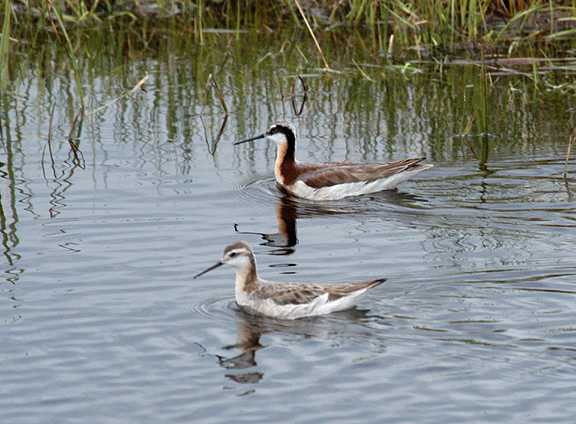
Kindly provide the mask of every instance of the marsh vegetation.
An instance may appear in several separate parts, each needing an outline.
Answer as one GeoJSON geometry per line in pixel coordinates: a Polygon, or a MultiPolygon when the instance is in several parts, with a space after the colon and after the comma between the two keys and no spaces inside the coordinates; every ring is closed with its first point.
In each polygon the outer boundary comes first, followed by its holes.
{"type": "Polygon", "coordinates": [[[248,420],[365,422],[368,416],[391,422],[421,422],[423,409],[433,422],[549,422],[573,424],[576,409],[571,389],[574,385],[574,232],[576,209],[573,193],[574,152],[576,47],[574,41],[574,1],[264,1],[133,1],[9,0],[2,3],[0,55],[0,325],[3,395],[0,399],[0,421],[15,424],[88,421],[101,422],[234,422],[240,410],[248,420]],[[241,237],[255,246],[263,276],[278,281],[334,281],[384,277],[389,281],[351,313],[288,325],[245,316],[233,306],[233,276],[216,272],[191,283],[191,277],[218,256],[225,245],[241,237]],[[273,183],[274,146],[263,144],[233,146],[234,141],[256,135],[276,121],[289,121],[297,131],[299,160],[310,162],[336,161],[377,162],[423,156],[436,167],[395,191],[323,205],[285,198],[273,183]]]}

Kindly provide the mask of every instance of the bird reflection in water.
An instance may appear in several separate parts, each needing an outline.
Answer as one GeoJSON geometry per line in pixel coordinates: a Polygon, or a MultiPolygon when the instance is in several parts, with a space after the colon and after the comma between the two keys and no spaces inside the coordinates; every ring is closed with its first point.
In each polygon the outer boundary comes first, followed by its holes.
{"type": "Polygon", "coordinates": [[[234,224],[234,231],[238,234],[259,236],[263,241],[260,245],[273,248],[267,254],[274,255],[292,255],[295,251],[295,247],[298,243],[297,232],[297,219],[331,215],[372,215],[381,216],[383,212],[388,214],[396,207],[404,208],[408,210],[419,210],[423,208],[426,200],[414,195],[393,190],[349,200],[321,203],[309,201],[284,194],[276,200],[276,220],[278,231],[274,233],[266,233],[246,231],[239,231],[239,224],[234,224]]]}
{"type": "Polygon", "coordinates": [[[243,231],[239,231],[238,224],[234,224],[234,231],[239,234],[256,235],[260,236],[264,242],[260,245],[275,248],[268,254],[277,255],[289,255],[295,252],[294,248],[298,242],[296,225],[297,217],[297,205],[295,200],[287,196],[280,197],[276,204],[276,217],[278,233],[264,233],[243,231]]]}
{"type": "Polygon", "coordinates": [[[225,350],[239,349],[241,353],[228,358],[217,354],[218,361],[220,366],[226,369],[240,371],[233,374],[225,374],[225,376],[236,383],[245,384],[253,384],[257,383],[263,378],[264,374],[258,371],[242,371],[253,368],[257,366],[256,357],[256,351],[263,347],[260,343],[260,339],[262,332],[259,327],[257,322],[253,323],[249,323],[250,315],[240,310],[236,311],[237,318],[236,322],[237,332],[237,342],[232,345],[224,346],[225,350]]]}
{"type": "Polygon", "coordinates": [[[264,378],[264,373],[257,369],[258,365],[256,354],[260,349],[265,350],[268,346],[261,343],[262,335],[296,335],[305,339],[314,338],[332,340],[336,336],[349,338],[354,336],[359,337],[372,337],[372,332],[366,324],[371,320],[380,318],[380,317],[368,315],[368,310],[355,308],[333,314],[329,317],[315,317],[289,321],[270,318],[251,314],[237,307],[233,307],[236,320],[237,338],[236,343],[223,347],[228,351],[239,350],[239,353],[229,357],[221,355],[215,355],[220,366],[227,370],[225,377],[239,384],[256,384],[264,378]],[[353,324],[352,334],[345,330],[349,324],[353,324]]]}

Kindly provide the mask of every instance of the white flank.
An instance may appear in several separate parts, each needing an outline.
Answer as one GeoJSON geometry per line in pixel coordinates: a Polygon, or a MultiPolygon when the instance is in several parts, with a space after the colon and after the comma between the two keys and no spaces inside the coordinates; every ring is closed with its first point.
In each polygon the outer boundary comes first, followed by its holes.
{"type": "Polygon", "coordinates": [[[386,178],[381,179],[366,183],[360,182],[340,184],[316,189],[307,185],[302,181],[296,181],[293,185],[286,187],[290,192],[300,197],[311,200],[338,200],[346,197],[362,195],[396,188],[399,184],[406,180],[423,171],[433,167],[431,164],[425,164],[414,170],[404,171],[386,178]]]}
{"type": "Polygon", "coordinates": [[[352,308],[356,303],[359,297],[369,289],[365,288],[357,291],[353,292],[348,295],[332,301],[327,300],[329,296],[327,293],[315,298],[311,303],[296,305],[280,305],[276,303],[271,299],[261,299],[246,293],[236,291],[236,300],[239,305],[253,312],[271,317],[290,320],[314,316],[323,315],[352,308]]]}

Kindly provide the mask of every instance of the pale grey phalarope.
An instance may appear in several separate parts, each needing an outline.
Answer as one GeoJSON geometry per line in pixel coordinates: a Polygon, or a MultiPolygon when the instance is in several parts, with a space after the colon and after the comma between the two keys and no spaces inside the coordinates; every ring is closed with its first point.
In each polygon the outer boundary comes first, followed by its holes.
{"type": "Polygon", "coordinates": [[[425,170],[433,167],[433,165],[420,163],[426,158],[418,158],[395,161],[383,164],[356,164],[344,162],[322,163],[314,164],[298,162],[295,158],[295,135],[291,128],[285,125],[275,124],[270,127],[266,133],[234,143],[236,145],[261,139],[265,139],[276,142],[277,150],[274,173],[277,182],[287,193],[311,200],[337,200],[350,196],[354,196],[394,189],[402,182],[425,170]]]}
{"type": "Polygon", "coordinates": [[[235,298],[238,305],[251,312],[276,318],[287,319],[294,319],[327,314],[352,308],[360,296],[364,294],[367,290],[383,283],[387,279],[374,279],[369,281],[337,284],[281,283],[268,282],[262,279],[257,274],[255,258],[251,248],[246,242],[240,241],[227,246],[224,250],[223,258],[214,265],[199,273],[193,277],[194,279],[224,264],[231,265],[236,271],[235,286],[235,298]]]}

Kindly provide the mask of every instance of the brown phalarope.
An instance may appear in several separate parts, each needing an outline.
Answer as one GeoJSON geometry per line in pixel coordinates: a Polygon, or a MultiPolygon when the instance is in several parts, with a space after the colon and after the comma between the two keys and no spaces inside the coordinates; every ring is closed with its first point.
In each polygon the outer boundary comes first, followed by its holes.
{"type": "Polygon", "coordinates": [[[255,257],[250,246],[245,242],[240,241],[225,247],[223,258],[214,265],[195,275],[194,279],[224,264],[231,265],[236,271],[235,286],[235,296],[237,304],[249,311],[276,318],[287,319],[295,319],[331,313],[348,309],[353,307],[360,296],[364,294],[367,290],[383,283],[387,279],[377,279],[361,282],[334,284],[329,285],[302,283],[276,283],[263,280],[257,274],[255,257]]]}
{"type": "Polygon", "coordinates": [[[290,127],[276,123],[270,127],[266,133],[234,143],[236,145],[261,139],[265,139],[276,142],[277,152],[275,164],[275,178],[278,184],[288,193],[310,200],[336,200],[351,196],[361,195],[395,188],[402,182],[425,170],[433,167],[433,165],[420,163],[426,158],[418,158],[395,161],[383,164],[355,164],[344,162],[322,163],[315,164],[298,162],[295,158],[295,135],[290,127]]]}

